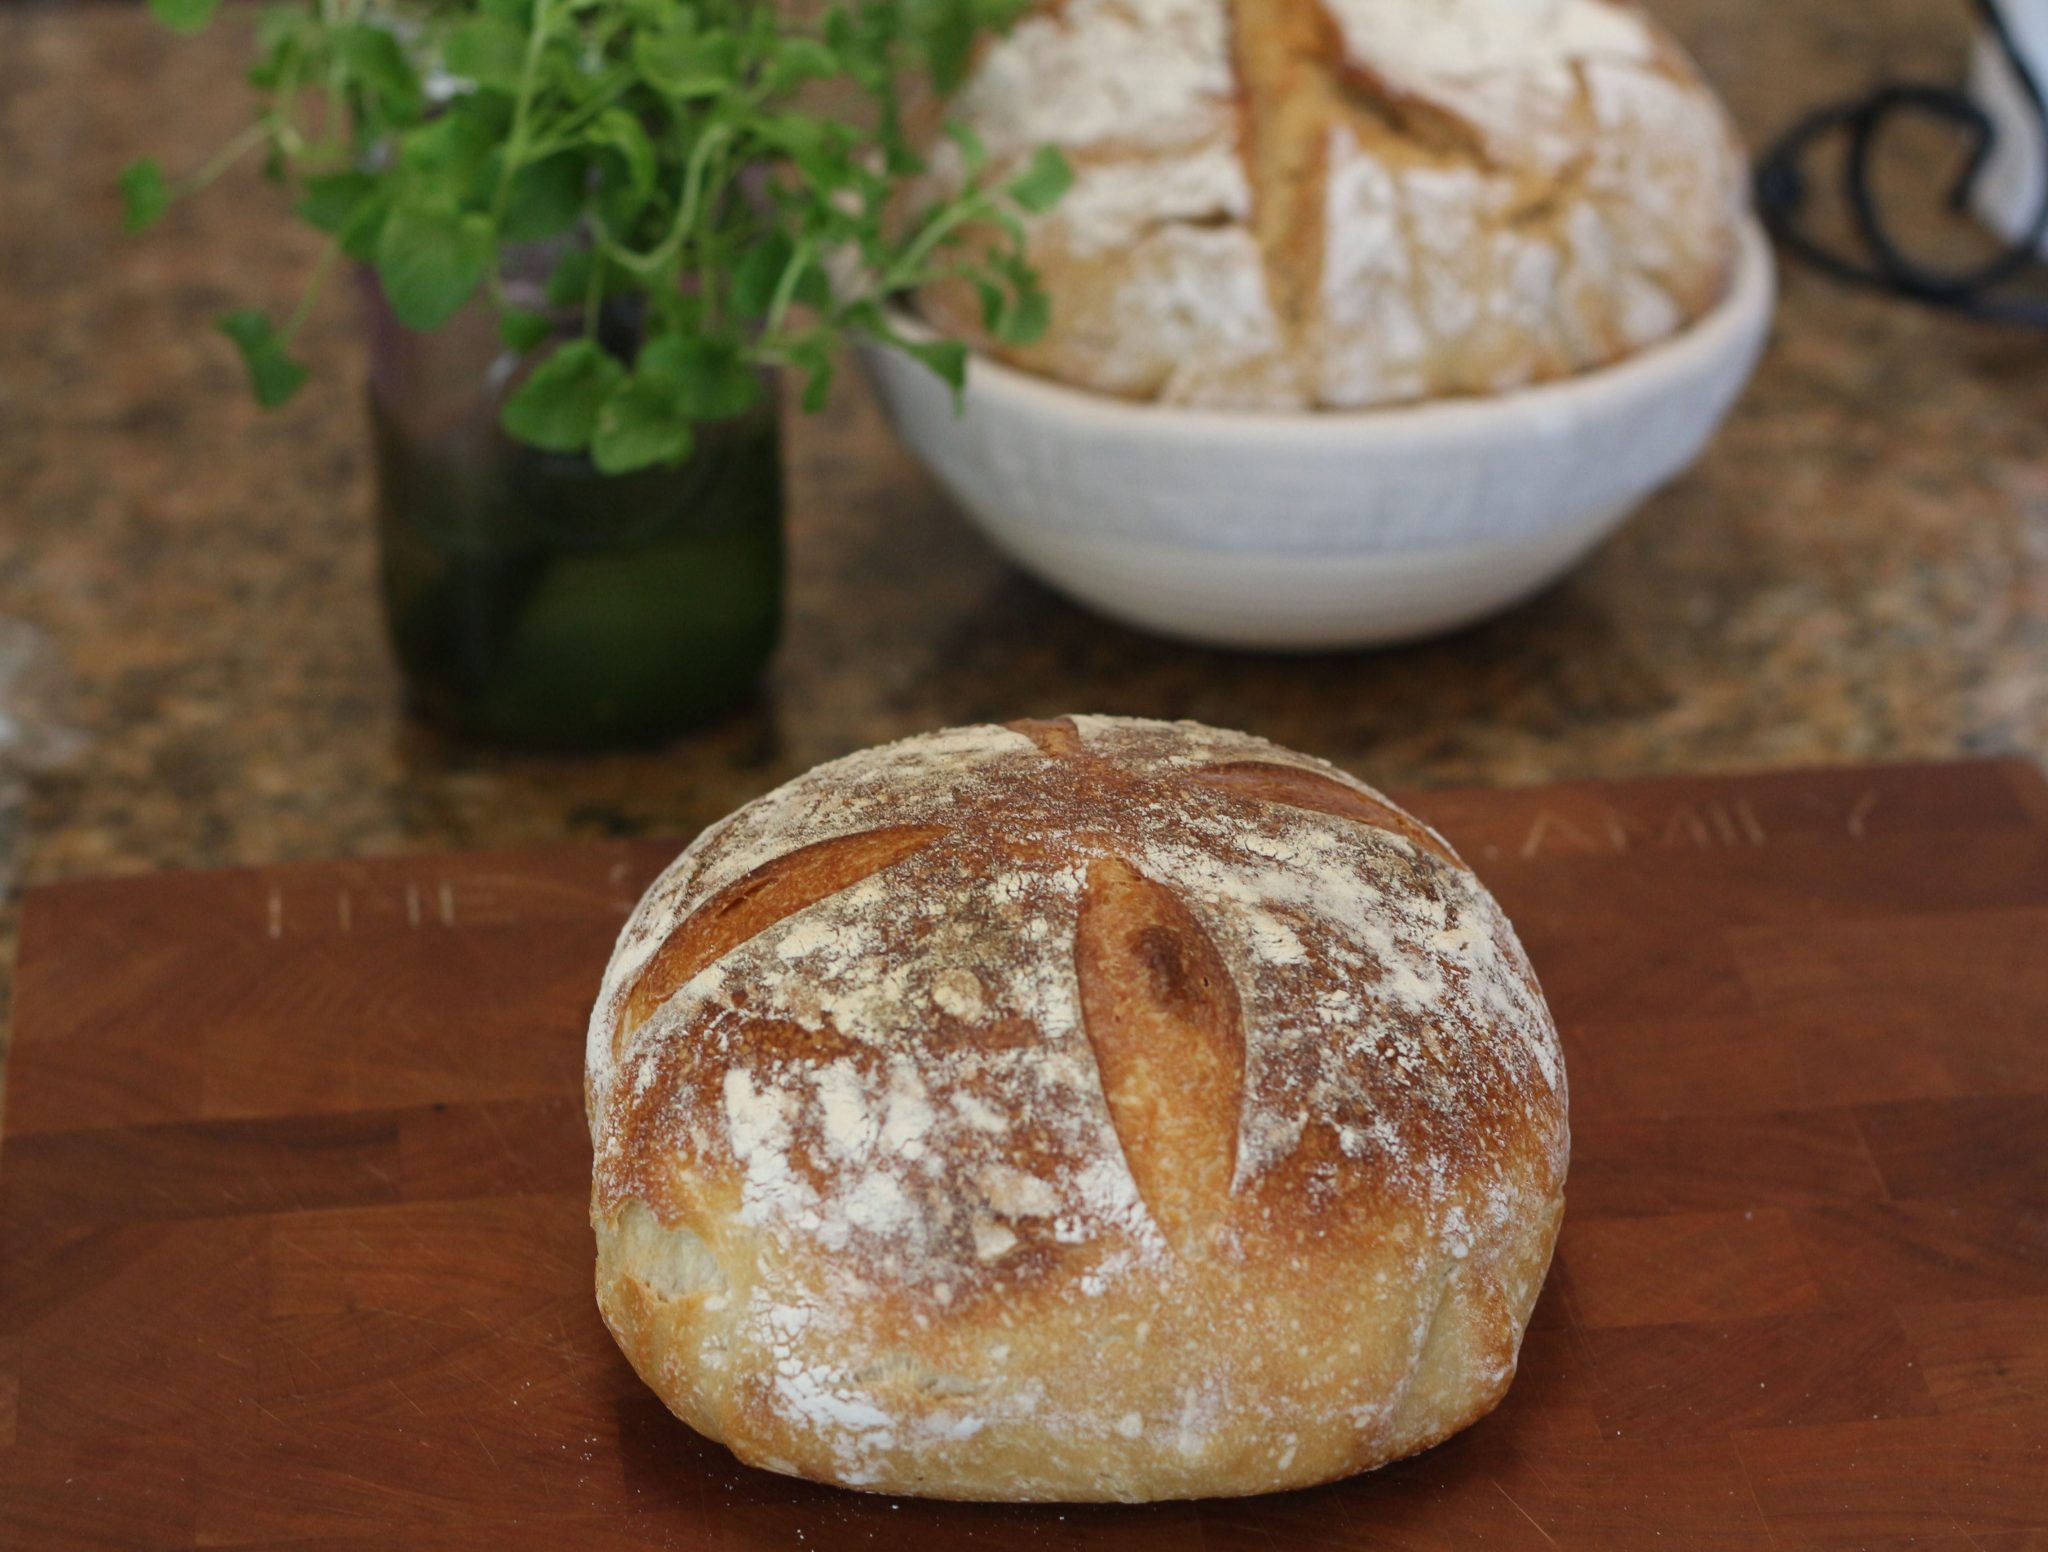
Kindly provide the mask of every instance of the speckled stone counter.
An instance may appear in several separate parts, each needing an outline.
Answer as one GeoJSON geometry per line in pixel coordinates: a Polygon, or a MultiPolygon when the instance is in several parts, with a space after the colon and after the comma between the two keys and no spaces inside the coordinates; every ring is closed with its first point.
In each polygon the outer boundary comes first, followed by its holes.
{"type": "MultiPolygon", "coordinates": [[[[407,721],[375,612],[359,341],[343,287],[303,341],[318,381],[285,413],[256,412],[209,318],[228,305],[288,301],[315,251],[259,178],[237,176],[139,242],[119,236],[115,171],[142,150],[189,168],[238,122],[244,37],[235,25],[180,44],[125,7],[0,5],[0,612],[42,627],[68,661],[89,749],[66,770],[35,779],[19,815],[21,879],[658,831],[684,834],[800,768],[866,743],[960,720],[1091,709],[1232,723],[1329,756],[1384,785],[1487,783],[2012,751],[2048,756],[2048,340],[1942,318],[1793,272],[1762,376],[1709,457],[1562,586],[1501,620],[1434,645],[1367,655],[1263,661],[1166,645],[1087,616],[1001,563],[891,441],[857,385],[791,434],[793,575],[786,647],[756,708],[661,755],[577,761],[517,758],[451,745],[407,721]]],[[[1753,138],[1885,69],[1953,77],[1963,54],[1965,9],[1943,0],[1663,0],[1753,138]]]]}

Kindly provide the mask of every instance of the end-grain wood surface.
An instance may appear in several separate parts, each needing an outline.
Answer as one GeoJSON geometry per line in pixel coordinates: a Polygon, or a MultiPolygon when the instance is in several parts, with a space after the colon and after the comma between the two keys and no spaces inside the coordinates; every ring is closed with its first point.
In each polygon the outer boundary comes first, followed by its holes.
{"type": "Polygon", "coordinates": [[[1510,1396],[1497,1414],[1445,1446],[1365,1479],[1279,1498],[1126,1509],[997,1508],[869,1498],[746,1470],[669,1418],[615,1354],[592,1303],[580,1058],[584,1014],[624,911],[673,847],[644,843],[59,885],[30,900],[0,1186],[0,1547],[609,1552],[631,1548],[1031,1548],[1897,1547],[2012,1552],[2048,1547],[2048,786],[2027,766],[1980,764],[1435,795],[1415,801],[1482,870],[1524,932],[1568,1044],[1575,1138],[1567,1227],[1510,1396]]]}

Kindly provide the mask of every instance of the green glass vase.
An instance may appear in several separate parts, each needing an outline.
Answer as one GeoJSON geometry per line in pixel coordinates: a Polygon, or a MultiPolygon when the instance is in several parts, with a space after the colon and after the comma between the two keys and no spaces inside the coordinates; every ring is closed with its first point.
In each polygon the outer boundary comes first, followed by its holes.
{"type": "Polygon", "coordinates": [[[700,428],[693,454],[680,467],[603,475],[584,456],[548,453],[511,440],[498,425],[503,397],[517,381],[517,361],[498,346],[493,320],[478,308],[428,335],[411,332],[390,315],[370,279],[370,412],[375,449],[381,582],[388,628],[415,709],[460,736],[518,747],[580,751],[660,745],[751,698],[779,637],[783,586],[783,493],[778,422],[770,393],[744,417],[700,428]]]}

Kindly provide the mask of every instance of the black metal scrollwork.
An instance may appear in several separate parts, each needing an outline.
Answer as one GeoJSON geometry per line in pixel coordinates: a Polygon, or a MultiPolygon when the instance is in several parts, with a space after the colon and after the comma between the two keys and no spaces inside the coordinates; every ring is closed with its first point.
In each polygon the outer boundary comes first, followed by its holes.
{"type": "Polygon", "coordinates": [[[1875,192],[1873,163],[1882,130],[1906,115],[1919,112],[1957,127],[1969,140],[1965,163],[1946,195],[1951,210],[1965,210],[1990,160],[1999,131],[1986,110],[1961,89],[1914,83],[1887,84],[1856,100],[1825,106],[1793,125],[1762,157],[1755,176],[1756,205],[1770,232],[1787,250],[1839,279],[1892,292],[1926,304],[1993,320],[2048,328],[2048,301],[2005,294],[2006,285],[2035,263],[2048,229],[2048,99],[1997,0],[1971,0],[1984,25],[2003,52],[2032,115],[2041,146],[2042,186],[2025,230],[1994,256],[1966,268],[1937,268],[1910,257],[1888,229],[1875,192]],[[1805,165],[1818,142],[1839,132],[1848,135],[1843,171],[1843,193],[1862,252],[1844,251],[1816,238],[1807,226],[1809,182],[1805,165]]]}

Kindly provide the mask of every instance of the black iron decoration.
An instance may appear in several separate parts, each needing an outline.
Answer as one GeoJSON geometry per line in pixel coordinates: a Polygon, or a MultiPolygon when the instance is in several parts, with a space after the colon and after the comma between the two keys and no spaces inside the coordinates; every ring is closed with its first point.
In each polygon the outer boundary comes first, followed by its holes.
{"type": "Polygon", "coordinates": [[[2033,264],[2048,233],[2048,99],[1997,0],[1971,0],[2016,78],[2040,139],[2043,176],[2032,217],[2023,233],[1993,257],[1967,268],[1941,269],[1910,258],[1888,230],[1874,190],[1873,159],[1882,129],[1906,115],[1919,112],[1954,125],[1969,138],[1965,164],[1946,196],[1951,210],[1965,209],[1989,163],[1999,131],[1986,110],[1961,89],[1920,83],[1888,84],[1862,98],[1821,108],[1794,125],[1763,155],[1755,177],[1756,202],[1766,226],[1783,246],[1806,261],[1846,281],[1882,289],[1931,305],[1989,319],[2048,328],[2048,301],[2006,294],[2007,285],[2033,264]],[[1804,165],[1817,143],[1839,132],[1847,135],[1843,193],[1862,252],[1844,251],[1815,238],[1807,226],[1808,177],[1804,165]]]}

